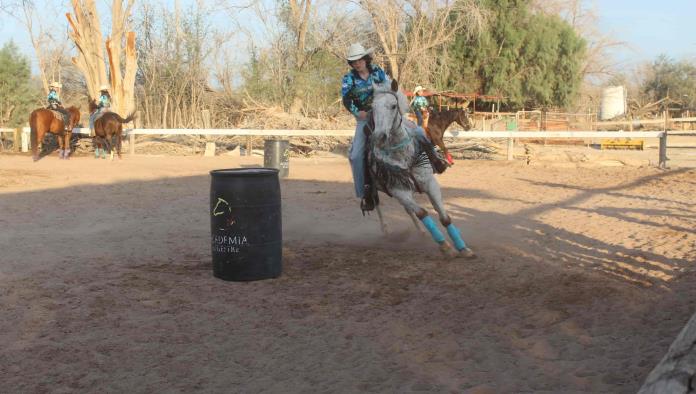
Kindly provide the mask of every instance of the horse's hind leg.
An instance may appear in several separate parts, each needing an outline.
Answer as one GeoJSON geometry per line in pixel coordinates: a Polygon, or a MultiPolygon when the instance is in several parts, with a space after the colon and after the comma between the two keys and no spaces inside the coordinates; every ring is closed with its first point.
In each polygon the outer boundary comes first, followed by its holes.
{"type": "Polygon", "coordinates": [[[374,208],[376,208],[378,216],[380,223],[380,225],[383,235],[388,235],[388,228],[384,220],[379,204],[374,208]]]}
{"type": "Polygon", "coordinates": [[[477,257],[469,247],[468,247],[461,236],[460,230],[453,224],[451,219],[445,209],[440,188],[434,176],[430,175],[425,185],[425,189],[430,201],[434,208],[438,213],[441,224],[447,229],[447,232],[453,244],[461,256],[469,259],[477,257]]]}
{"type": "Polygon", "coordinates": [[[120,160],[122,158],[121,154],[122,144],[122,133],[118,133],[120,134],[117,134],[117,148],[116,146],[117,151],[117,155],[120,160]]]}
{"type": "Polygon", "coordinates": [[[406,210],[407,213],[411,219],[416,229],[421,235],[425,235],[425,231],[423,229],[419,224],[419,222],[416,216],[413,212],[408,212],[410,211],[406,210]]]}
{"type": "Polygon", "coordinates": [[[418,218],[437,244],[438,244],[441,252],[448,257],[453,257],[453,252],[451,247],[433,219],[428,215],[427,211],[416,202],[412,191],[408,190],[397,190],[392,192],[393,196],[398,200],[405,209],[409,215],[413,214],[418,218]]]}
{"type": "Polygon", "coordinates": [[[101,158],[106,160],[107,156],[107,151],[110,155],[111,151],[111,136],[107,134],[103,139],[104,145],[101,154],[101,158]]]}
{"type": "Polygon", "coordinates": [[[92,140],[94,149],[95,159],[97,159],[99,158],[101,143],[100,137],[96,136],[96,135],[92,137],[92,140]]]}

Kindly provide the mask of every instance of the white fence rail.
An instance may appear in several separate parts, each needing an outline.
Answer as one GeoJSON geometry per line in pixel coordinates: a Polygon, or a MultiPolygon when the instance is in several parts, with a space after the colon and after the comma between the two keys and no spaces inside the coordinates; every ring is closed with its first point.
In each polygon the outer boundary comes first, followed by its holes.
{"type": "MultiPolygon", "coordinates": [[[[667,132],[661,131],[632,132],[584,131],[466,131],[452,130],[445,133],[445,137],[461,139],[486,138],[498,138],[507,139],[507,154],[508,160],[512,160],[512,156],[515,139],[526,138],[567,138],[571,139],[586,138],[659,138],[659,167],[666,167],[667,132]]],[[[134,154],[135,135],[214,135],[237,136],[258,136],[313,137],[352,137],[355,129],[323,130],[290,130],[278,129],[272,130],[250,129],[125,129],[123,133],[130,137],[130,151],[134,154]]],[[[22,151],[27,153],[30,128],[24,127],[22,135],[22,151]]],[[[90,135],[90,128],[74,128],[72,133],[90,135]]]]}

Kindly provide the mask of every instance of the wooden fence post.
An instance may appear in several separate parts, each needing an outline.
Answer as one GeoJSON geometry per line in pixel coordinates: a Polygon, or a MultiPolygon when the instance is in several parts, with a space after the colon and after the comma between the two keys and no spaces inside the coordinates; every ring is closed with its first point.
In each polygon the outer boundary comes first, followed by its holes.
{"type": "Polygon", "coordinates": [[[28,127],[24,127],[23,129],[22,127],[21,140],[21,151],[24,152],[28,152],[29,150],[29,145],[30,133],[29,135],[30,130],[28,127]]]}
{"type": "Polygon", "coordinates": [[[667,168],[667,131],[664,131],[663,135],[660,137],[659,148],[659,167],[664,169],[667,168]]]}
{"type": "MultiPolygon", "coordinates": [[[[132,130],[129,134],[129,154],[134,155],[135,155],[135,134],[132,130]]],[[[137,111],[136,113],[136,117],[134,121],[134,127],[137,129],[141,128],[142,123],[141,118],[141,111],[137,111]]]]}
{"type": "Polygon", "coordinates": [[[20,152],[21,148],[21,140],[22,128],[18,127],[17,129],[16,127],[13,137],[13,151],[16,152],[20,152]]]}

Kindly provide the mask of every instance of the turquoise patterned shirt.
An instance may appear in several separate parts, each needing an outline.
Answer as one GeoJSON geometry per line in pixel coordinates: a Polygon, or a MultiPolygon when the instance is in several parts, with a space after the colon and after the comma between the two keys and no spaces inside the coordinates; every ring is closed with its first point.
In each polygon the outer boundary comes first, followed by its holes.
{"type": "Polygon", "coordinates": [[[100,108],[106,108],[110,107],[110,97],[107,95],[102,94],[99,99],[99,104],[98,104],[100,108]]]}
{"type": "Polygon", "coordinates": [[[47,99],[50,105],[51,104],[56,103],[60,103],[60,99],[58,94],[55,90],[51,90],[48,95],[47,99]]]}
{"type": "Polygon", "coordinates": [[[342,95],[344,107],[356,117],[359,111],[370,111],[373,97],[373,83],[382,83],[389,80],[384,71],[385,70],[374,64],[370,66],[370,73],[367,80],[362,79],[355,70],[352,70],[343,77],[342,84],[342,95]]]}
{"type": "Polygon", "coordinates": [[[413,100],[411,104],[411,108],[415,111],[419,111],[421,112],[428,107],[428,103],[427,99],[423,96],[416,96],[413,100]]]}

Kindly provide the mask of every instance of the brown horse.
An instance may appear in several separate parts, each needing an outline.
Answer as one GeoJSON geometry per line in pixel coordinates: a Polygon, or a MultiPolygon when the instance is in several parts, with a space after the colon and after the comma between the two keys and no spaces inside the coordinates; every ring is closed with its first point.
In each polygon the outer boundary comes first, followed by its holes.
{"type": "Polygon", "coordinates": [[[454,164],[453,160],[446,147],[443,140],[444,131],[454,122],[458,123],[465,130],[470,130],[473,126],[469,117],[469,110],[466,108],[455,109],[440,111],[438,112],[434,111],[430,113],[428,125],[426,132],[433,143],[440,147],[447,160],[450,165],[454,164]]]}
{"type": "MultiPolygon", "coordinates": [[[[121,158],[123,124],[131,122],[136,118],[133,112],[124,119],[115,112],[104,112],[99,118],[94,121],[94,131],[93,144],[95,147],[95,158],[99,158],[99,150],[102,149],[102,157],[106,158],[107,151],[113,160],[113,152],[112,150],[113,138],[116,137],[116,149],[118,157],[121,158]]],[[[89,103],[89,110],[92,117],[98,108],[95,100],[91,99],[89,103]]]]}
{"type": "Polygon", "coordinates": [[[80,113],[78,107],[72,106],[66,109],[70,116],[69,123],[66,131],[63,117],[46,108],[35,109],[31,114],[29,122],[31,131],[31,141],[33,160],[35,161],[39,160],[39,145],[43,143],[44,138],[47,133],[51,133],[55,135],[59,146],[59,157],[62,159],[68,159],[70,154],[70,142],[73,128],[76,126],[80,119],[80,113]]]}

